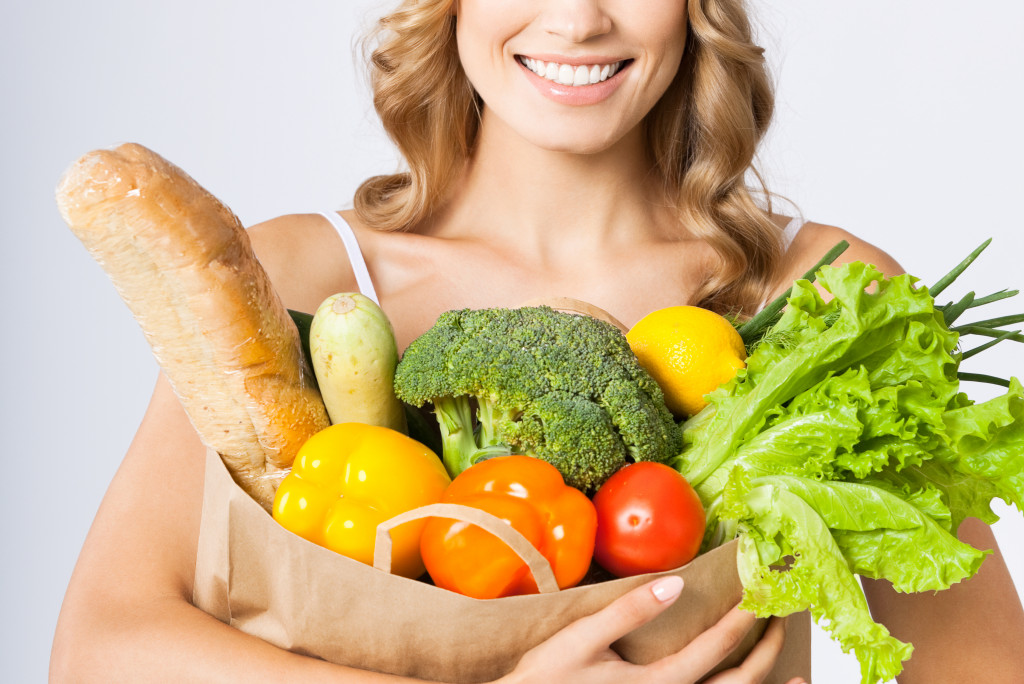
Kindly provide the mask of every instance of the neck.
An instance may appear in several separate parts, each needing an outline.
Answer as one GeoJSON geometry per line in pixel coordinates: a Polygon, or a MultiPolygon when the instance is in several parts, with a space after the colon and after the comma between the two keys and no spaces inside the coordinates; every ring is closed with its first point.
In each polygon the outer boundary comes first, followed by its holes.
{"type": "Polygon", "coordinates": [[[640,126],[605,150],[587,155],[542,149],[530,143],[485,111],[476,148],[441,223],[450,235],[503,243],[515,240],[524,249],[538,254],[559,252],[571,247],[573,252],[580,253],[664,234],[667,211],[647,154],[640,126]]]}

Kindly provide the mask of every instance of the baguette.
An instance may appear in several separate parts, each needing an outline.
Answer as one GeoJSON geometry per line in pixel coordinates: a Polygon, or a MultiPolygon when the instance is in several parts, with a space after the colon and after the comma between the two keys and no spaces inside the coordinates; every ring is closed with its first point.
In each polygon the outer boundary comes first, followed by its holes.
{"type": "Polygon", "coordinates": [[[236,215],[180,169],[142,145],[125,144],[113,149],[90,152],[71,165],[62,177],[56,193],[59,210],[66,223],[108,275],[143,330],[155,356],[203,442],[219,454],[237,483],[269,511],[276,488],[303,441],[330,423],[301,347],[298,331],[253,252],[249,238],[236,215]]]}

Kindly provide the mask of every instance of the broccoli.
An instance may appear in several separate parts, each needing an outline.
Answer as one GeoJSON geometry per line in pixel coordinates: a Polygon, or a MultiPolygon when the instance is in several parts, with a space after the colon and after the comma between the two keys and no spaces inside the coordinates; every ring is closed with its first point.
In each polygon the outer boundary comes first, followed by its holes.
{"type": "Polygon", "coordinates": [[[621,331],[606,322],[543,307],[468,309],[447,312],[407,348],[395,372],[395,392],[402,401],[418,407],[431,403],[440,428],[443,460],[453,478],[478,460],[491,456],[512,453],[530,454],[557,466],[567,483],[584,491],[593,491],[626,462],[648,460],[665,462],[679,454],[682,434],[665,404],[662,390],[638,362],[621,331]]]}

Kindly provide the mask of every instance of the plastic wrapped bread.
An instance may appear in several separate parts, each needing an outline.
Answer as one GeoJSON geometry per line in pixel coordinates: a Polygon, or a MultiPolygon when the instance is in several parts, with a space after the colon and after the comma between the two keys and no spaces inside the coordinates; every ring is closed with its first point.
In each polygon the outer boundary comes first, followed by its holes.
{"type": "Polygon", "coordinates": [[[238,485],[269,510],[276,487],[304,440],[330,423],[311,371],[307,366],[296,327],[253,252],[248,236],[235,214],[180,169],[144,146],[128,143],[113,149],[90,152],[71,165],[59,183],[56,202],[65,221],[109,276],[143,330],[158,361],[204,443],[219,453],[238,485]]]}

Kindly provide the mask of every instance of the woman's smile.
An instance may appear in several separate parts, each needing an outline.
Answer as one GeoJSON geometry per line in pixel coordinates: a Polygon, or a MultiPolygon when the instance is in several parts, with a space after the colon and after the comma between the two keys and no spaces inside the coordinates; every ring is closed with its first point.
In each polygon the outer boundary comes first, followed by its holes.
{"type": "Polygon", "coordinates": [[[484,104],[484,118],[495,117],[531,144],[550,151],[590,154],[608,149],[634,132],[674,79],[684,51],[687,25],[686,4],[673,0],[604,0],[600,2],[570,3],[545,0],[459,0],[456,27],[460,60],[468,80],[484,104]]]}
{"type": "Polygon", "coordinates": [[[622,75],[633,61],[629,59],[612,61],[589,58],[573,60],[565,57],[555,57],[544,59],[517,55],[516,59],[523,68],[527,79],[544,95],[558,102],[569,105],[581,105],[594,104],[603,100],[610,96],[623,80],[622,75]]]}
{"type": "Polygon", "coordinates": [[[528,69],[542,78],[562,85],[577,87],[595,84],[606,80],[626,65],[631,60],[622,60],[611,62],[582,63],[557,60],[550,61],[518,55],[517,60],[528,69]]]}

